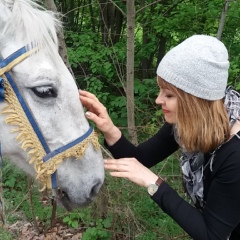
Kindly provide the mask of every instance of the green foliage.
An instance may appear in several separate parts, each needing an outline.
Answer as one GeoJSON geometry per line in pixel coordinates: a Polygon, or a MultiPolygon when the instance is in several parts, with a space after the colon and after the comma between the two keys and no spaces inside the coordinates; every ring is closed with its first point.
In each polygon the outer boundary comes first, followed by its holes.
{"type": "Polygon", "coordinates": [[[0,228],[0,239],[5,240],[14,240],[14,236],[13,236],[9,233],[3,228],[0,228]]]}
{"type": "MultiPolygon", "coordinates": [[[[32,219],[32,214],[31,207],[29,199],[27,175],[21,170],[8,161],[4,160],[3,163],[3,197],[8,201],[5,201],[5,208],[6,218],[7,222],[11,223],[17,221],[20,217],[12,213],[17,210],[23,211],[28,219],[32,219]]],[[[49,223],[51,216],[51,211],[52,207],[48,205],[43,207],[42,203],[40,202],[40,198],[41,194],[36,186],[32,188],[33,193],[32,198],[33,198],[34,208],[35,214],[39,220],[44,222],[49,223]]],[[[58,213],[62,213],[63,210],[59,209],[58,213]]]]}
{"type": "Polygon", "coordinates": [[[74,228],[78,228],[79,224],[78,226],[79,217],[78,219],[78,214],[76,213],[72,213],[67,216],[63,218],[63,222],[67,224],[69,226],[74,228]]]}
{"type": "Polygon", "coordinates": [[[108,217],[107,219],[97,219],[96,224],[96,226],[87,228],[83,235],[82,240],[99,240],[97,239],[106,240],[111,239],[111,232],[107,231],[107,229],[111,227],[111,221],[108,217]]]}
{"type": "Polygon", "coordinates": [[[27,178],[25,174],[19,169],[9,162],[7,161],[3,161],[3,175],[2,179],[3,187],[3,195],[4,199],[11,199],[11,201],[5,202],[5,208],[6,216],[7,216],[6,220],[10,222],[13,222],[17,220],[17,217],[13,214],[8,214],[19,206],[19,204],[20,204],[26,200],[27,185],[27,178]]]}
{"type": "MultiPolygon", "coordinates": [[[[146,8],[136,1],[135,42],[135,69],[134,96],[136,123],[139,134],[140,141],[148,136],[148,128],[152,129],[159,128],[162,122],[162,118],[161,114],[155,115],[156,110],[155,101],[158,91],[158,87],[156,84],[156,66],[163,55],[171,48],[186,38],[194,34],[207,34],[216,36],[223,7],[223,0],[214,0],[206,2],[199,0],[193,1],[181,1],[177,4],[176,1],[161,2],[152,5],[150,0],[145,2],[150,4],[146,8]]],[[[122,24],[122,35],[117,42],[112,43],[102,41],[103,34],[100,27],[98,32],[95,25],[91,27],[90,19],[88,9],[85,17],[83,16],[82,32],[66,31],[65,33],[68,50],[69,60],[80,88],[89,90],[94,93],[107,108],[111,117],[116,125],[125,129],[127,125],[126,92],[125,93],[126,83],[126,25],[122,24]]],[[[231,63],[229,74],[229,83],[240,89],[239,77],[240,73],[239,57],[240,47],[239,45],[240,35],[238,20],[240,16],[240,1],[232,1],[228,11],[222,39],[229,50],[229,54],[231,63]]],[[[97,12],[96,2],[92,1],[94,11],[93,16],[98,16],[97,12]]],[[[115,3],[125,11],[124,4],[115,3]]],[[[99,22],[97,18],[94,21],[99,22]]]]}
{"type": "Polygon", "coordinates": [[[13,164],[7,161],[3,161],[3,170],[4,168],[3,180],[4,194],[8,194],[6,193],[15,190],[19,191],[23,191],[27,189],[27,186],[26,175],[23,174],[23,171],[18,168],[14,167],[13,169],[13,164]]]}
{"type": "Polygon", "coordinates": [[[67,32],[67,44],[69,45],[68,50],[69,60],[72,67],[74,69],[82,68],[84,70],[86,69],[87,74],[83,77],[76,75],[78,82],[82,85],[81,81],[87,77],[92,75],[98,78],[101,78],[105,83],[110,79],[116,79],[117,77],[115,66],[120,61],[125,61],[126,55],[124,48],[123,43],[119,43],[113,46],[109,47],[105,47],[99,42],[97,37],[93,34],[88,32],[80,35],[72,32],[67,32]]]}
{"type": "Polygon", "coordinates": [[[101,42],[99,42],[97,36],[89,33],[79,35],[68,31],[67,36],[67,43],[72,47],[68,47],[69,60],[73,69],[86,69],[86,76],[75,75],[80,88],[85,89],[97,95],[101,102],[108,107],[108,110],[114,122],[119,125],[126,126],[126,102],[125,97],[123,94],[123,86],[121,82],[112,81],[112,79],[118,79],[118,73],[116,70],[117,67],[119,71],[124,71],[122,66],[119,62],[126,62],[126,55],[124,47],[126,43],[119,43],[111,47],[103,47],[101,42]],[[111,95],[109,89],[113,90],[111,95]]]}
{"type": "Polygon", "coordinates": [[[103,218],[96,218],[94,221],[93,216],[92,209],[90,206],[88,209],[78,210],[76,212],[70,213],[66,216],[63,219],[63,223],[64,222],[70,227],[78,228],[80,223],[82,223],[86,226],[86,230],[83,234],[83,235],[82,239],[85,240],[106,239],[111,239],[111,233],[109,230],[112,225],[112,221],[113,219],[111,215],[107,217],[103,218]]]}

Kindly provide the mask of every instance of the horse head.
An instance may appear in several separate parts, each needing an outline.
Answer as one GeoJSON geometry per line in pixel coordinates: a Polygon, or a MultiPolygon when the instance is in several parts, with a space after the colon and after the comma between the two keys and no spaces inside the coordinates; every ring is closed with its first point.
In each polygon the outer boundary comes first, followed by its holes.
{"type": "MultiPolygon", "coordinates": [[[[29,56],[20,61],[11,68],[9,73],[15,83],[31,114],[37,128],[41,134],[50,152],[49,155],[53,152],[69,145],[89,132],[89,124],[84,115],[84,110],[79,100],[78,91],[75,81],[60,57],[58,53],[57,35],[56,32],[61,26],[55,15],[51,12],[47,11],[35,3],[28,0],[0,0],[0,54],[2,59],[5,59],[20,49],[25,46],[26,52],[30,51],[29,56]]],[[[70,210],[76,207],[80,207],[90,203],[99,190],[104,180],[104,172],[102,155],[97,145],[96,140],[92,141],[86,141],[82,146],[73,148],[76,153],[72,154],[58,155],[58,162],[52,164],[50,155],[50,161],[45,165],[41,162],[36,163],[34,159],[39,157],[45,149],[38,143],[40,151],[35,146],[35,141],[28,136],[28,129],[21,133],[21,128],[25,128],[23,124],[25,120],[20,119],[19,115],[23,110],[16,107],[9,106],[9,102],[13,102],[13,97],[7,91],[8,101],[0,102],[0,113],[7,113],[5,114],[0,114],[0,138],[3,157],[11,161],[27,173],[34,177],[38,177],[45,183],[43,177],[50,173],[55,172],[57,186],[65,195],[59,200],[61,205],[70,210]],[[45,169],[47,165],[52,169],[45,169]],[[45,170],[39,169],[42,165],[45,170]],[[16,137],[20,140],[16,142],[16,137]],[[30,160],[34,164],[29,164],[30,160]]],[[[5,91],[11,88],[9,83],[4,78],[5,91]]]]}

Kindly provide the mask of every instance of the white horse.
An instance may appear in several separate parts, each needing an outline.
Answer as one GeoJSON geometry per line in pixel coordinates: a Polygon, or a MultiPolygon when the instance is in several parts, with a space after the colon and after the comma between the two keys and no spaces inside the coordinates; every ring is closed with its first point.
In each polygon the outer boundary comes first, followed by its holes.
{"type": "MultiPolygon", "coordinates": [[[[53,13],[45,10],[35,3],[28,0],[0,0],[0,55],[3,60],[21,48],[29,44],[31,45],[25,49],[30,49],[33,44],[36,48],[29,56],[11,69],[10,73],[35,120],[36,124],[51,152],[74,141],[85,134],[89,129],[89,124],[84,115],[84,111],[79,99],[77,87],[73,78],[64,64],[58,53],[57,39],[56,32],[60,25],[53,13]]],[[[104,180],[104,171],[102,155],[99,149],[97,151],[91,142],[86,143],[85,147],[79,146],[86,149],[79,160],[79,154],[67,154],[63,155],[61,161],[55,164],[51,165],[51,158],[49,162],[53,170],[42,175],[42,169],[35,169],[45,165],[41,163],[28,164],[33,154],[39,155],[39,151],[34,150],[33,144],[30,139],[26,144],[24,133],[19,137],[19,125],[22,121],[14,122],[5,114],[1,114],[6,108],[7,102],[0,102],[0,140],[2,147],[2,153],[4,158],[8,159],[33,177],[46,175],[51,174],[57,169],[55,176],[57,181],[57,188],[60,188],[64,195],[59,201],[62,206],[69,210],[77,207],[81,207],[91,202],[94,197],[98,192],[104,180]],[[11,130],[17,125],[17,133],[11,130]],[[21,141],[16,141],[17,136],[21,141]]],[[[79,148],[73,150],[79,152],[79,148]]]]}

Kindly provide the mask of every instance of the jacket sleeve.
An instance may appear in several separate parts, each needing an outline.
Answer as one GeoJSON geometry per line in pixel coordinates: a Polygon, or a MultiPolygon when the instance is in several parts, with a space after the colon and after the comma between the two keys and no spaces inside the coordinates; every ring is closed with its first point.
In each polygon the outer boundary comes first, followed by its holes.
{"type": "MultiPolygon", "coordinates": [[[[208,193],[205,208],[201,211],[197,209],[190,204],[177,194],[178,193],[165,182],[163,182],[156,193],[151,197],[162,209],[165,212],[170,216],[195,240],[226,240],[234,229],[239,226],[240,220],[240,163],[239,159],[240,151],[234,152],[227,156],[223,151],[220,157],[215,159],[217,163],[213,171],[213,176],[208,193]]],[[[232,239],[240,239],[239,237],[237,238],[229,238],[232,239]]]]}
{"type": "Polygon", "coordinates": [[[165,123],[161,129],[152,137],[145,142],[137,146],[136,146],[131,143],[122,135],[120,139],[113,145],[109,147],[105,141],[105,145],[112,154],[114,158],[134,157],[140,162],[144,165],[149,168],[168,157],[169,156],[178,149],[178,145],[174,138],[172,125],[165,123]]]}

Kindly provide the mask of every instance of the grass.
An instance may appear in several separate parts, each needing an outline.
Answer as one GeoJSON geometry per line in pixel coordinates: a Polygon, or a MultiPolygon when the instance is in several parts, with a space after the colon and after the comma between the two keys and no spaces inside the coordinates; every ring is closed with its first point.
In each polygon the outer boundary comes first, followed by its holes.
{"type": "MultiPolygon", "coordinates": [[[[144,189],[124,179],[111,178],[107,173],[105,183],[93,204],[86,208],[76,210],[71,213],[59,208],[57,210],[57,218],[63,220],[69,227],[80,228],[84,231],[82,240],[110,240],[114,239],[121,240],[123,239],[146,240],[164,239],[162,240],[181,239],[185,240],[189,239],[182,229],[152,201],[144,189]]],[[[4,161],[3,166],[3,182],[4,188],[5,210],[7,223],[11,224],[19,220],[18,212],[21,211],[28,220],[32,221],[31,205],[29,201],[27,176],[21,171],[8,162],[4,161]]],[[[165,178],[167,182],[182,195],[181,180],[178,162],[175,157],[171,157],[151,170],[165,178]]],[[[50,221],[52,208],[48,205],[44,207],[40,199],[41,195],[35,186],[33,192],[34,211],[39,221],[43,222],[46,228],[50,226],[50,221]]],[[[5,231],[1,231],[0,239],[9,240],[14,239],[5,231]]]]}
{"type": "Polygon", "coordinates": [[[0,228],[0,239],[5,240],[14,240],[14,236],[8,232],[8,231],[3,228],[0,228]]]}

